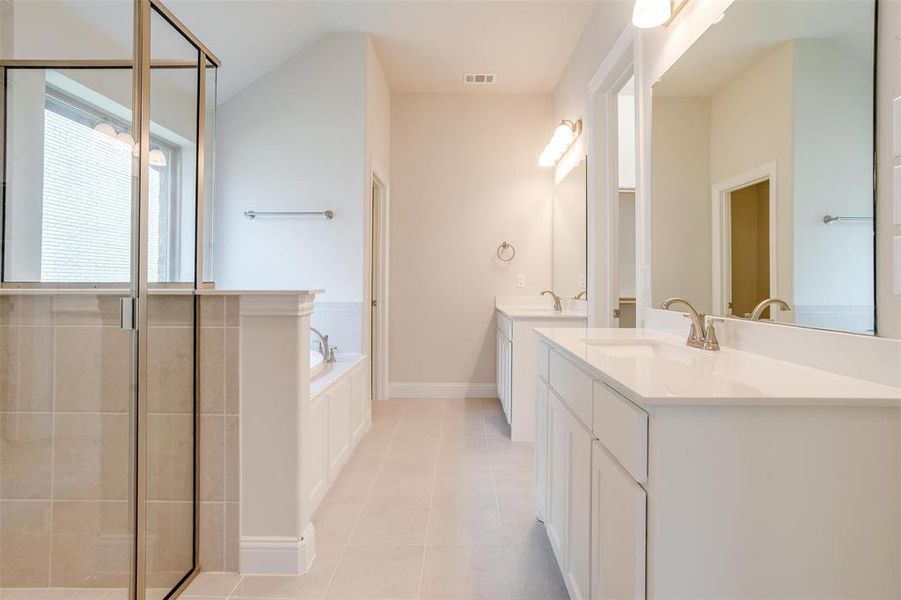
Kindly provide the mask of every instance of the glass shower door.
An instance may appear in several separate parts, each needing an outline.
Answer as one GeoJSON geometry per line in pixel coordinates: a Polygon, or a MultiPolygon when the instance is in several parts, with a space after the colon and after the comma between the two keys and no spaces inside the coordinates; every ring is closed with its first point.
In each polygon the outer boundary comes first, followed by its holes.
{"type": "Polygon", "coordinates": [[[137,291],[135,133],[132,123],[132,6],[117,2],[98,14],[95,3],[73,2],[9,2],[0,7],[0,98],[3,182],[0,276],[0,588],[20,590],[15,597],[44,597],[46,588],[87,589],[124,595],[134,586],[135,430],[137,336],[131,317],[137,291]],[[101,44],[95,28],[118,32],[114,43],[101,44]],[[73,25],[91,18],[95,26],[91,31],[73,25]]]}

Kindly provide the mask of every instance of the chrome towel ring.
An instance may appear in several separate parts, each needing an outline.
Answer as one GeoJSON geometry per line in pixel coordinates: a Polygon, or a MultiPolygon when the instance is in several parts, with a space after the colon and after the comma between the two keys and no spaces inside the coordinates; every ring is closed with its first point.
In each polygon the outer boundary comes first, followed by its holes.
{"type": "Polygon", "coordinates": [[[499,260],[506,263],[512,262],[514,259],[516,254],[516,250],[514,246],[506,241],[504,241],[498,246],[497,250],[496,255],[499,260]]]}

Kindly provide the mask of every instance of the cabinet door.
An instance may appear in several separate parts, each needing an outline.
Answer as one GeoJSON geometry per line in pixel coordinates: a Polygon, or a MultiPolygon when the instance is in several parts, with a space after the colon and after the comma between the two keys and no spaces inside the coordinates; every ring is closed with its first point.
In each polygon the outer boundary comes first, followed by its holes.
{"type": "Polygon", "coordinates": [[[645,492],[599,442],[593,442],[592,547],[592,600],[636,600],[645,598],[646,567],[646,519],[647,501],[645,492]]]}
{"type": "Polygon", "coordinates": [[[592,450],[593,438],[590,432],[575,416],[568,412],[568,462],[567,467],[565,532],[566,559],[564,572],[572,600],[588,600],[590,596],[591,563],[592,465],[592,450]]]}
{"type": "Polygon", "coordinates": [[[566,477],[568,462],[568,411],[554,392],[548,393],[548,437],[547,468],[548,472],[546,518],[545,523],[548,537],[562,570],[565,561],[564,545],[566,494],[566,477]]]}
{"type": "Polygon", "coordinates": [[[505,337],[503,346],[504,352],[504,358],[505,398],[505,411],[508,423],[512,424],[513,398],[513,359],[512,355],[513,351],[512,342],[505,337]]]}
{"type": "Polygon", "coordinates": [[[496,371],[497,393],[498,397],[503,407],[504,401],[504,388],[505,384],[504,373],[504,347],[505,339],[499,327],[496,331],[496,371]]]}
{"type": "Polygon", "coordinates": [[[546,521],[546,510],[548,478],[548,385],[540,378],[536,376],[535,419],[534,471],[534,484],[536,500],[536,510],[539,520],[546,521]]]}
{"type": "Polygon", "coordinates": [[[351,424],[352,434],[351,441],[352,447],[355,447],[363,436],[366,430],[371,399],[369,388],[369,378],[365,364],[356,366],[351,379],[351,392],[352,396],[351,415],[351,424]]]}
{"type": "Polygon", "coordinates": [[[329,482],[334,481],[350,454],[351,428],[351,391],[350,380],[346,377],[328,393],[328,432],[329,482]]]}
{"type": "Polygon", "coordinates": [[[328,467],[328,397],[323,394],[310,405],[310,425],[308,429],[309,434],[308,459],[307,493],[310,501],[311,510],[315,510],[323,496],[327,487],[328,467]]]}

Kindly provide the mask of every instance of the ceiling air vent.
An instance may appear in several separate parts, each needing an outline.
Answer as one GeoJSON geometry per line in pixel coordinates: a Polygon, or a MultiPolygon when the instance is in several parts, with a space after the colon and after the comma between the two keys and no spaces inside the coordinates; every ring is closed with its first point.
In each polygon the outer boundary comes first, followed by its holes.
{"type": "Polygon", "coordinates": [[[496,79],[496,74],[480,74],[469,73],[464,75],[464,84],[469,85],[487,85],[494,84],[496,79]]]}

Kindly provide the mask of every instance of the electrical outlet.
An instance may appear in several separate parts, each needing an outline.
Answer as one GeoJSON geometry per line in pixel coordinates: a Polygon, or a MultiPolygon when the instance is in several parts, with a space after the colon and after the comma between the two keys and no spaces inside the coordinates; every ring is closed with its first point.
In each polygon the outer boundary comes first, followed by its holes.
{"type": "Polygon", "coordinates": [[[525,275],[523,274],[517,274],[516,277],[516,283],[515,283],[517,288],[523,288],[526,286],[525,275]]]}
{"type": "Polygon", "coordinates": [[[586,288],[586,277],[583,273],[578,276],[578,289],[583,290],[586,288]]]}

